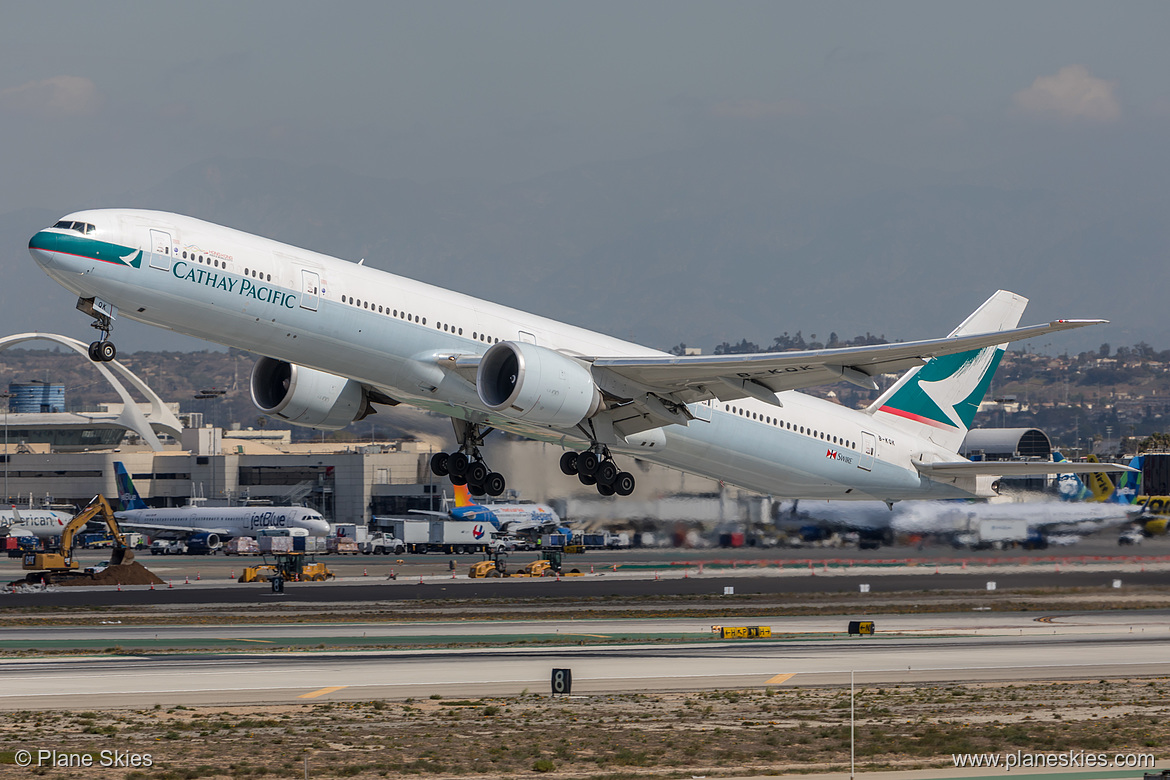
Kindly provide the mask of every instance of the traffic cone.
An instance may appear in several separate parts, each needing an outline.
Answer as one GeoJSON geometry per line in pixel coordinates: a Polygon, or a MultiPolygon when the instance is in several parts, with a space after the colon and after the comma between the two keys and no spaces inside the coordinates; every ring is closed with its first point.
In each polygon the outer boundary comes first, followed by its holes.
{"type": "Polygon", "coordinates": [[[594,567],[592,564],[590,567],[590,572],[591,574],[595,573],[594,571],[594,567]]]}
{"type": "Polygon", "coordinates": [[[154,589],[155,591],[154,583],[152,582],[149,589],[153,591],[154,589]]]}
{"type": "Polygon", "coordinates": [[[935,574],[939,574],[940,573],[938,564],[936,564],[936,567],[935,574]]]}
{"type": "Polygon", "coordinates": [[[189,581],[189,576],[186,576],[185,579],[185,584],[189,584],[190,580],[189,581]]]}
{"type": "Polygon", "coordinates": [[[363,568],[363,576],[368,576],[368,572],[366,568],[363,568]]]}
{"type": "Polygon", "coordinates": [[[121,586],[122,585],[118,584],[117,589],[118,592],[121,592],[121,586]]]}
{"type": "Polygon", "coordinates": [[[420,575],[418,584],[423,584],[423,579],[422,575],[420,575]]]}
{"type": "Polygon", "coordinates": [[[199,572],[197,572],[196,580],[198,581],[201,580],[201,577],[199,572]]]}
{"type": "Polygon", "coordinates": [[[232,569],[230,574],[230,578],[234,580],[236,577],[234,573],[234,569],[232,569]]]}
{"type": "Polygon", "coordinates": [[[659,579],[659,574],[656,570],[655,575],[655,580],[658,581],[659,579]]]}
{"type": "Polygon", "coordinates": [[[173,589],[173,581],[168,581],[168,589],[173,589]]]}

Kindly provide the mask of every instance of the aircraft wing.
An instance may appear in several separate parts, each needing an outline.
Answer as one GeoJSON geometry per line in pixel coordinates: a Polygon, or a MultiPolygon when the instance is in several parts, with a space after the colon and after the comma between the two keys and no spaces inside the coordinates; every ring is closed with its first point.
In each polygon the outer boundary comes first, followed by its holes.
{"type": "MultiPolygon", "coordinates": [[[[1102,320],[1058,320],[1049,323],[988,333],[918,341],[809,351],[705,356],[670,356],[598,358],[591,361],[595,369],[602,369],[657,393],[691,393],[701,397],[731,400],[746,397],[773,396],[779,392],[832,383],[843,380],[871,389],[877,389],[872,377],[888,373],[898,373],[923,364],[934,357],[968,351],[1051,333],[1106,322],[1102,320]]],[[[760,398],[776,405],[782,405],[776,398],[760,398]]]]}
{"type": "Polygon", "coordinates": [[[1129,472],[1138,470],[1126,465],[1109,463],[1074,463],[1066,461],[957,461],[926,463],[915,460],[913,464],[920,474],[930,477],[995,476],[1016,476],[1079,473],[1108,472],[1129,472]]]}
{"type": "MultiPolygon", "coordinates": [[[[918,341],[810,351],[702,356],[658,355],[635,357],[574,356],[592,366],[592,373],[602,392],[619,404],[608,414],[622,436],[670,424],[687,425],[695,416],[686,404],[714,399],[729,401],[752,397],[781,408],[784,404],[775,395],[784,391],[834,383],[843,380],[868,389],[876,389],[875,375],[897,373],[922,365],[933,358],[1106,322],[1098,319],[1059,319],[1048,323],[980,334],[973,334],[918,341]]],[[[482,356],[470,354],[434,355],[436,363],[473,383],[482,356]]]]}
{"type": "Polygon", "coordinates": [[[415,509],[409,509],[409,513],[419,514],[448,520],[453,518],[449,512],[415,509]]]}
{"type": "Polygon", "coordinates": [[[153,523],[123,519],[115,515],[120,527],[126,529],[140,529],[150,531],[168,531],[197,534],[206,533],[212,533],[224,538],[233,538],[237,533],[235,529],[186,526],[182,526],[171,524],[153,523]]]}

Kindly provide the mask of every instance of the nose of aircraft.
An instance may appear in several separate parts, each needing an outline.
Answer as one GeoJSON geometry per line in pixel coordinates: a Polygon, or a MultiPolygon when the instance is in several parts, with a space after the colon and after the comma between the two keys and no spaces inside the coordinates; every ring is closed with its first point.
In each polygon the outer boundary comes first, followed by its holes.
{"type": "Polygon", "coordinates": [[[44,268],[50,268],[54,267],[53,254],[51,250],[52,244],[52,234],[45,231],[39,231],[29,240],[29,251],[35,262],[44,268]]]}

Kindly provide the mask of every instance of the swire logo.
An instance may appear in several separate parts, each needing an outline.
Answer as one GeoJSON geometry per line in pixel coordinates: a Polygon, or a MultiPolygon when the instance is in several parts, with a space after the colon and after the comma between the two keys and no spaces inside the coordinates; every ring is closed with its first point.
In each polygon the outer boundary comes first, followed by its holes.
{"type": "Polygon", "coordinates": [[[827,459],[838,461],[850,464],[852,463],[852,457],[836,450],[831,449],[827,449],[826,456],[827,459]]]}

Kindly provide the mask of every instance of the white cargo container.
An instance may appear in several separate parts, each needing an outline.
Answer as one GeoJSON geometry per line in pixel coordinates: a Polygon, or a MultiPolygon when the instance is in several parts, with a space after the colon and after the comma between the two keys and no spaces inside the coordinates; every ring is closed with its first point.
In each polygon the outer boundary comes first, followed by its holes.
{"type": "Polygon", "coordinates": [[[388,527],[390,535],[403,542],[409,553],[427,553],[430,541],[430,521],[425,519],[390,519],[381,521],[381,526],[388,527]]]}
{"type": "Polygon", "coordinates": [[[369,533],[368,529],[365,525],[361,525],[349,523],[339,523],[334,525],[334,534],[340,539],[345,539],[360,545],[369,540],[369,533]]]}
{"type": "Polygon", "coordinates": [[[430,550],[451,554],[471,554],[483,552],[491,545],[494,528],[490,523],[472,521],[432,520],[429,526],[429,537],[428,542],[430,550]]]}

